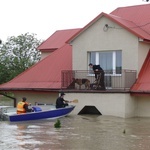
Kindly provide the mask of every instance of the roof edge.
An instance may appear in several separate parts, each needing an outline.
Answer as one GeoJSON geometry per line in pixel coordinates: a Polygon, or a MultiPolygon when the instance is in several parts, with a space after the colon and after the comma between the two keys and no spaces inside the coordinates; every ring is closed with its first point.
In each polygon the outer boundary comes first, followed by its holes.
{"type": "MultiPolygon", "coordinates": [[[[145,40],[149,41],[150,39],[146,39],[142,36],[136,32],[132,30],[132,29],[121,23],[116,20],[112,17],[111,16],[111,15],[115,17],[117,17],[119,16],[116,16],[112,14],[105,14],[104,16],[108,18],[116,23],[124,28],[138,37],[144,40],[145,40]]],[[[125,20],[125,19],[120,17],[118,18],[125,20]]],[[[138,27],[134,22],[131,23],[133,23],[138,27]]],[[[132,22],[129,20],[128,20],[128,21],[132,22]]],[[[145,32],[144,29],[143,31],[145,32]]]]}
{"type": "Polygon", "coordinates": [[[80,29],[76,34],[66,41],[66,43],[71,43],[71,41],[75,39],[77,37],[88,28],[95,22],[105,14],[103,11],[102,13],[101,13],[91,21],[86,25],[82,28],[81,27],[81,31],[80,29]]]}
{"type": "Polygon", "coordinates": [[[150,96],[150,91],[132,91],[130,92],[131,96],[150,96]]]}
{"type": "MultiPolygon", "coordinates": [[[[112,17],[110,16],[112,15],[116,17],[119,17],[117,16],[116,16],[110,13],[111,14],[108,14],[103,12],[101,13],[91,21],[85,26],[80,30],[73,36],[68,40],[67,39],[66,43],[70,43],[76,38],[83,32],[93,24],[99,19],[103,16],[104,16],[116,23],[124,28],[138,37],[146,41],[150,41],[150,39],[146,39],[141,35],[129,28],[123,24],[119,22],[112,17]]],[[[124,19],[123,17],[122,19],[124,19]]]]}
{"type": "Polygon", "coordinates": [[[41,92],[39,91],[43,92],[56,91],[61,90],[61,88],[0,88],[1,93],[3,91],[14,91],[12,92],[17,91],[32,91],[32,92],[36,91],[41,92]]]}

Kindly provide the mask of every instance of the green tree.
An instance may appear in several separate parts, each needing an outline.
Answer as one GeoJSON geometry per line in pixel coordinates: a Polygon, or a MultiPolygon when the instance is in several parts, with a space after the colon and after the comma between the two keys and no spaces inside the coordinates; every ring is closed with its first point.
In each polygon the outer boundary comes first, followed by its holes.
{"type": "Polygon", "coordinates": [[[36,63],[40,60],[41,52],[36,49],[39,45],[41,42],[41,40],[38,40],[35,36],[35,34],[24,33],[26,34],[22,34],[16,37],[15,36],[9,37],[5,43],[3,42],[0,46],[0,84],[3,83],[4,83],[12,79],[16,76],[24,71],[36,63]]]}

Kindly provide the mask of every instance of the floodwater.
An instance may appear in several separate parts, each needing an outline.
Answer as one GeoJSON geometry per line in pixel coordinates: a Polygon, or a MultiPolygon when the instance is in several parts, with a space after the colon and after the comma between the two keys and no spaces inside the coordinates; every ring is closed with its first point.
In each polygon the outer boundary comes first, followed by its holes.
{"type": "Polygon", "coordinates": [[[55,128],[54,125],[56,120],[51,121],[49,120],[43,120],[30,122],[16,123],[10,123],[6,121],[0,121],[0,150],[150,150],[150,118],[131,118],[127,119],[109,116],[85,115],[74,115],[70,114],[69,116],[59,119],[61,123],[61,128],[55,128]]]}

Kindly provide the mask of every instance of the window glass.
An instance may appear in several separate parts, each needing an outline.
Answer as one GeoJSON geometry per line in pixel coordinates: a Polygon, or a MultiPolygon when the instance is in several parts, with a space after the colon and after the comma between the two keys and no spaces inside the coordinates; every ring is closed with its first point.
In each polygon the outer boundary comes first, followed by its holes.
{"type": "Polygon", "coordinates": [[[99,52],[99,63],[102,68],[107,71],[112,71],[113,70],[112,61],[112,52],[99,52]]]}
{"type": "Polygon", "coordinates": [[[116,51],[116,74],[121,74],[122,66],[122,56],[121,51],[116,51]]]}
{"type": "Polygon", "coordinates": [[[113,74],[111,73],[121,74],[122,66],[122,51],[120,50],[116,51],[112,51],[102,52],[90,52],[90,61],[88,62],[95,64],[100,64],[100,65],[107,74],[113,74]]]}
{"type": "Polygon", "coordinates": [[[90,59],[90,63],[95,64],[96,60],[96,52],[91,52],[90,59]]]}

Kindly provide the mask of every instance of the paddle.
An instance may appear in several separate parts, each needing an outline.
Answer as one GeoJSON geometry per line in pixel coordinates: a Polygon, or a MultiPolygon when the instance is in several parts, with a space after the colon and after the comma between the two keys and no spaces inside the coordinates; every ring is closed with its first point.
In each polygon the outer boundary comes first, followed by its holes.
{"type": "Polygon", "coordinates": [[[69,102],[75,103],[78,103],[78,99],[75,99],[69,102]]]}

